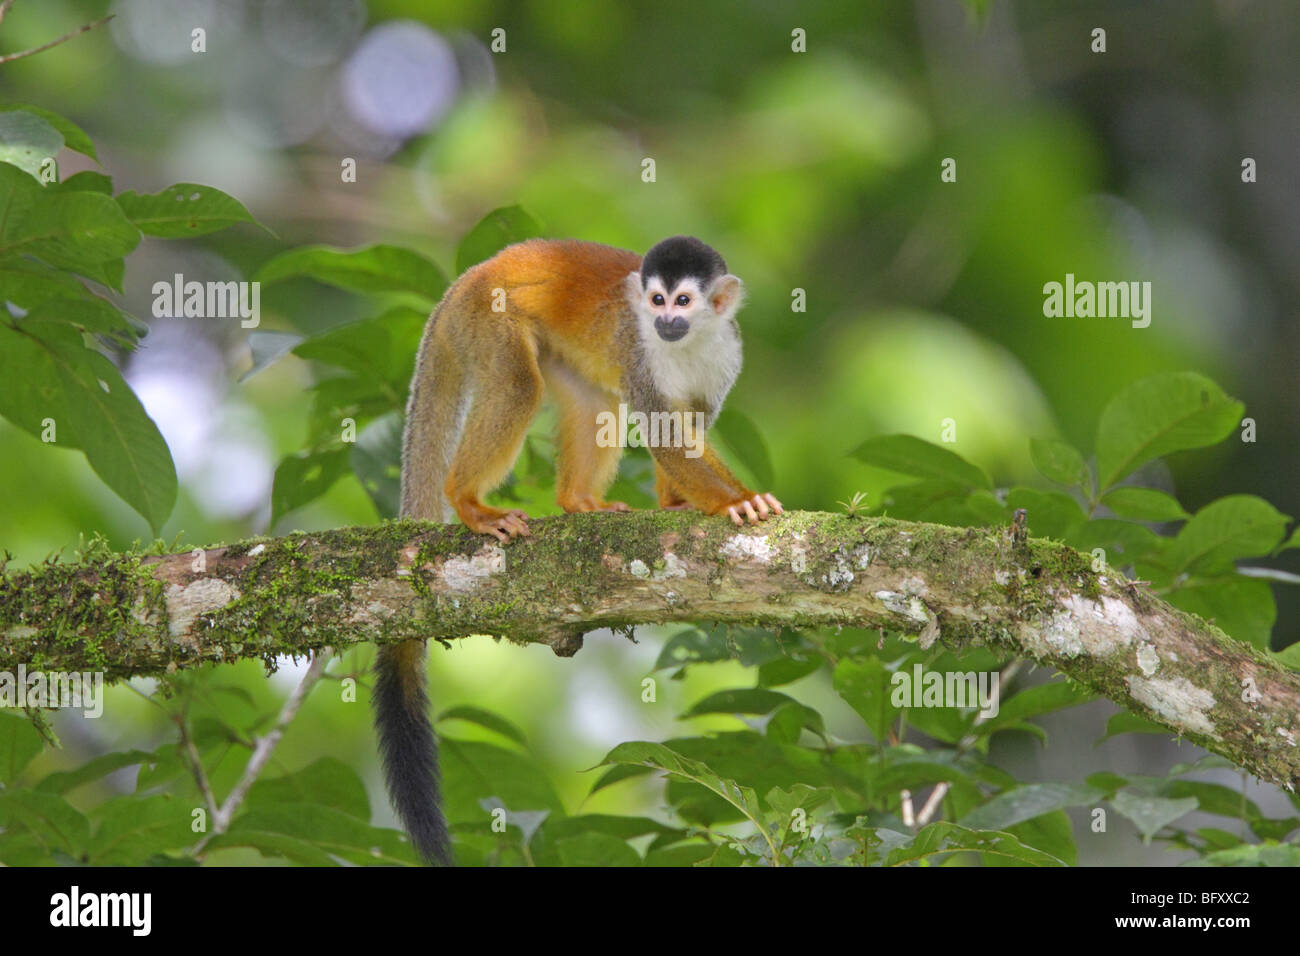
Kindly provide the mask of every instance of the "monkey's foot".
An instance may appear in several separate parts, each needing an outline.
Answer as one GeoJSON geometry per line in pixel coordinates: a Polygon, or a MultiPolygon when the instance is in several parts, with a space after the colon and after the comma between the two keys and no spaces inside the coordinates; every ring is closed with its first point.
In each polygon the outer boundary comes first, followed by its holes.
{"type": "Polygon", "coordinates": [[[765,519],[772,513],[783,514],[783,506],[771,493],[759,493],[754,496],[726,506],[725,511],[735,525],[742,526],[747,518],[751,525],[765,519]]]}
{"type": "Polygon", "coordinates": [[[605,511],[610,512],[628,512],[632,510],[626,503],[619,501],[604,501],[589,495],[567,497],[557,502],[563,510],[570,513],[579,512],[605,511]]]}
{"type": "Polygon", "coordinates": [[[475,503],[462,505],[457,511],[465,525],[477,533],[490,534],[503,542],[508,542],[514,536],[529,536],[530,532],[527,522],[529,516],[520,509],[502,510],[475,503]]]}

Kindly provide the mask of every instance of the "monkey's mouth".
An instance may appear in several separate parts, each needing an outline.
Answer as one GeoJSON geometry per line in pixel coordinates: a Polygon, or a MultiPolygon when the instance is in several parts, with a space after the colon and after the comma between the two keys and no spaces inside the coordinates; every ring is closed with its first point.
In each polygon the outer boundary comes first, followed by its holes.
{"type": "Polygon", "coordinates": [[[656,317],[654,325],[657,333],[661,339],[670,342],[679,340],[685,336],[689,330],[689,323],[685,318],[679,316],[669,319],[656,317]]]}

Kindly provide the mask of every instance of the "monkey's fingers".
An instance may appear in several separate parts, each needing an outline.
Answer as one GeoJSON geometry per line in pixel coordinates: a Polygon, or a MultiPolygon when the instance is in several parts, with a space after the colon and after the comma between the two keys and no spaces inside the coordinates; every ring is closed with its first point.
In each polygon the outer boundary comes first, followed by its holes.
{"type": "Polygon", "coordinates": [[[498,525],[510,535],[531,536],[526,520],[528,516],[523,511],[513,510],[503,515],[498,525]]]}
{"type": "Polygon", "coordinates": [[[756,496],[756,500],[763,499],[775,514],[784,514],[782,503],[774,497],[771,493],[763,493],[756,496]]]}
{"type": "Polygon", "coordinates": [[[740,516],[738,512],[737,507],[733,505],[727,508],[727,513],[733,523],[739,526],[743,526],[744,521],[740,516]]]}
{"type": "Polygon", "coordinates": [[[745,514],[751,524],[756,524],[761,520],[752,503],[750,500],[744,500],[742,504],[745,514]]]}

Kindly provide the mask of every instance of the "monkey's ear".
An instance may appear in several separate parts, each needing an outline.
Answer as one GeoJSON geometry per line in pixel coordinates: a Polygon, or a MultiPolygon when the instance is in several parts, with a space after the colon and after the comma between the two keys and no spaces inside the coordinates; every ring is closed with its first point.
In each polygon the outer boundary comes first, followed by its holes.
{"type": "Polygon", "coordinates": [[[734,275],[726,274],[717,279],[709,291],[709,299],[714,313],[720,316],[725,316],[735,312],[743,301],[745,291],[742,281],[734,275]]]}
{"type": "Polygon", "coordinates": [[[640,272],[631,272],[624,279],[625,293],[629,301],[633,303],[639,302],[642,292],[642,284],[640,272]]]}

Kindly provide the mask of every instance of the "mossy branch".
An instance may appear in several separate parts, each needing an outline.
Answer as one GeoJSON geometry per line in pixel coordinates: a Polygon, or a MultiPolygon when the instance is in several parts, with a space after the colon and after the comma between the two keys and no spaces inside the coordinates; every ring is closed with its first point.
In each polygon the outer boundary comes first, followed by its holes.
{"type": "Polygon", "coordinates": [[[1053,667],[1118,703],[1290,790],[1300,781],[1300,676],[1202,620],[1172,607],[1111,570],[1093,571],[1089,558],[1061,544],[992,531],[801,511],[741,530],[722,520],[679,511],[561,516],[532,522],[533,536],[502,546],[457,526],[408,521],[267,539],[161,557],[118,554],[71,564],[53,563],[0,577],[0,670],[102,670],[108,679],[161,674],[197,664],[303,653],[319,647],[491,634],[521,643],[544,643],[566,656],[577,652],[587,631],[651,623],[706,621],[793,628],[839,625],[896,630],[957,648],[985,644],[1053,667]]]}

